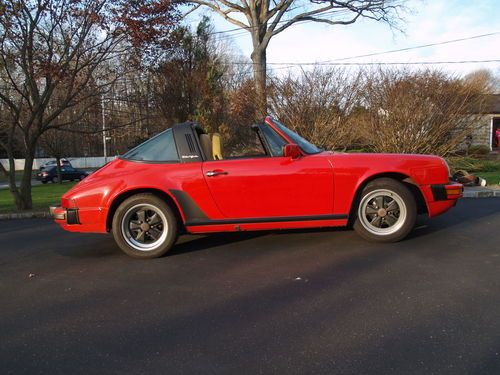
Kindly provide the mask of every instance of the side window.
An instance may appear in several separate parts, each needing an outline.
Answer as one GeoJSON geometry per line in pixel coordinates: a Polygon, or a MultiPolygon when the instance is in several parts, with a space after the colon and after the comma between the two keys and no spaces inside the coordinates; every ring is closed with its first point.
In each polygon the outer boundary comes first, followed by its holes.
{"type": "Polygon", "coordinates": [[[171,162],[179,161],[179,159],[175,143],[171,129],[168,129],[136,147],[123,155],[124,160],[125,159],[140,161],[171,162]]]}
{"type": "Polygon", "coordinates": [[[269,125],[265,124],[259,127],[265,137],[270,149],[272,156],[283,156],[283,146],[288,143],[279,135],[278,135],[269,125]]]}
{"type": "Polygon", "coordinates": [[[232,140],[229,140],[229,142],[225,143],[225,158],[230,159],[248,158],[259,157],[266,157],[266,152],[261,142],[257,133],[249,126],[240,131],[235,133],[232,140]]]}

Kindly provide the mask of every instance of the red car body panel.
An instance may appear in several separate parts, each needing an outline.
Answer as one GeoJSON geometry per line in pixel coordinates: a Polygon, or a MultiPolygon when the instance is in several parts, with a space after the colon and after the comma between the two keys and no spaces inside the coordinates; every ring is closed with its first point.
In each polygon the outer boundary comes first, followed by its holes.
{"type": "MultiPolygon", "coordinates": [[[[132,194],[147,191],[157,192],[174,203],[187,231],[193,233],[205,233],[227,231],[302,228],[346,225],[358,192],[370,180],[380,176],[393,177],[412,183],[420,194],[430,217],[436,216],[452,207],[461,195],[462,186],[458,184],[449,184],[448,170],[444,160],[435,156],[419,155],[371,154],[351,154],[323,152],[313,155],[304,154],[295,160],[284,156],[217,160],[182,163],[148,163],[119,159],[114,160],[76,185],[63,196],[61,206],[53,209],[54,220],[68,231],[108,233],[113,212],[120,201],[132,194]],[[77,223],[68,224],[67,216],[71,210],[78,210],[77,223]],[[441,196],[437,196],[432,186],[439,186],[441,196]],[[207,172],[224,173],[207,178],[207,172]],[[193,220],[186,207],[198,216],[193,220]]],[[[266,118],[266,123],[290,143],[290,139],[274,125],[271,119],[266,118]]]]}

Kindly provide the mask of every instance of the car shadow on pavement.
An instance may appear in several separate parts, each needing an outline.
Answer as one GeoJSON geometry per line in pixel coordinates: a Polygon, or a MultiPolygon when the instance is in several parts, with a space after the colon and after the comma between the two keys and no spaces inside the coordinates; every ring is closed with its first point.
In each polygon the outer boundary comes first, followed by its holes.
{"type": "Polygon", "coordinates": [[[208,235],[186,235],[180,236],[173,248],[165,256],[169,257],[208,249],[249,240],[268,235],[270,232],[262,231],[258,231],[256,232],[244,232],[216,233],[208,235]]]}

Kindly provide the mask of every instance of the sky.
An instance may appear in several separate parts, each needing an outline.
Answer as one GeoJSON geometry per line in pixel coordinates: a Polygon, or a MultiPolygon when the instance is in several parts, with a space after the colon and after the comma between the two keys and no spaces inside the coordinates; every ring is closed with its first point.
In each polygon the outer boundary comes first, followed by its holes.
{"type": "MultiPolygon", "coordinates": [[[[385,24],[370,20],[363,19],[354,24],[346,26],[333,26],[311,22],[294,25],[272,39],[267,50],[268,63],[296,63],[319,62],[422,45],[447,41],[498,32],[499,34],[465,41],[395,53],[347,60],[344,62],[401,62],[485,60],[500,60],[500,4],[500,0],[409,0],[406,4],[410,10],[404,14],[404,20],[401,24],[403,32],[392,29],[385,24]]],[[[455,64],[434,65],[450,73],[463,75],[478,69],[487,68],[500,76],[500,63],[455,64]]],[[[243,55],[249,57],[252,50],[252,46],[249,33],[238,32],[218,34],[243,55]]],[[[190,19],[194,24],[204,14],[210,15],[216,31],[221,31],[236,28],[216,14],[205,11],[193,14],[190,19]]],[[[278,68],[274,65],[270,65],[281,72],[299,68],[278,68]]]]}

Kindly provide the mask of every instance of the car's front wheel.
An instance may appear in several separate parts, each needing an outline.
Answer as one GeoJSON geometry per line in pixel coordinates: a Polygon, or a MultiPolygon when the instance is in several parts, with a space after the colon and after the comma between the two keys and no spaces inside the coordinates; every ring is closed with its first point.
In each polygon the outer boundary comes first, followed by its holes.
{"type": "Polygon", "coordinates": [[[354,228],[359,235],[366,239],[377,242],[396,242],[406,237],[413,228],[415,224],[417,213],[416,201],[411,191],[402,183],[396,180],[388,178],[381,178],[368,183],[361,194],[354,224],[354,228]]]}
{"type": "Polygon", "coordinates": [[[140,258],[155,258],[163,255],[172,248],[176,240],[178,234],[176,217],[169,205],[154,194],[145,194],[135,195],[125,200],[118,208],[113,216],[112,230],[114,238],[119,247],[127,254],[133,257],[140,258]]]}

